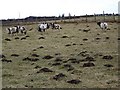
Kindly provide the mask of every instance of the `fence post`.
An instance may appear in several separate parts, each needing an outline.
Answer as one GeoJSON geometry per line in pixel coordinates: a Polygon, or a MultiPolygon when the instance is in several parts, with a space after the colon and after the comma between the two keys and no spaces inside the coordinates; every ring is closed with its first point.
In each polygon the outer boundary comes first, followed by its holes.
{"type": "Polygon", "coordinates": [[[55,22],[56,24],[56,17],[54,17],[55,22]]]}
{"type": "Polygon", "coordinates": [[[71,14],[69,12],[69,21],[70,23],[71,14]]]}
{"type": "Polygon", "coordinates": [[[37,17],[36,18],[35,22],[36,21],[35,23],[37,23],[37,17]]]}
{"type": "Polygon", "coordinates": [[[69,23],[70,21],[70,15],[69,17],[69,23]]]}
{"type": "Polygon", "coordinates": [[[105,15],[103,10],[103,20],[105,23],[105,15]]]}
{"type": "Polygon", "coordinates": [[[75,21],[75,14],[74,16],[74,23],[75,21]]]}
{"type": "Polygon", "coordinates": [[[87,13],[86,15],[86,23],[87,21],[87,13]]]}
{"type": "Polygon", "coordinates": [[[115,18],[115,14],[113,12],[113,21],[115,22],[116,21],[115,18]]]}
{"type": "Polygon", "coordinates": [[[94,18],[96,23],[96,14],[94,12],[94,18]]]}

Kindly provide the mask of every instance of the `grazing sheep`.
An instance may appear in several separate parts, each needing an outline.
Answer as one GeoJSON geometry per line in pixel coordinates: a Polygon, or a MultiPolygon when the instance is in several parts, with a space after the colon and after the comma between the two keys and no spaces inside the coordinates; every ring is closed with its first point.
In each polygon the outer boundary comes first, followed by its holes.
{"type": "Polygon", "coordinates": [[[108,28],[108,24],[105,22],[97,22],[97,26],[98,24],[99,26],[102,30],[104,30],[108,28]]]}
{"type": "Polygon", "coordinates": [[[16,28],[15,26],[13,27],[6,28],[6,29],[8,33],[8,34],[12,34],[13,35],[18,32],[17,26],[16,28]]]}
{"type": "Polygon", "coordinates": [[[10,34],[14,35],[16,32],[18,34],[20,31],[22,34],[26,34],[26,32],[27,32],[25,27],[23,26],[16,26],[7,28],[6,29],[9,35],[10,34]]]}
{"type": "Polygon", "coordinates": [[[53,30],[54,29],[58,29],[59,30],[63,28],[58,24],[52,23],[51,23],[50,24],[53,30]]]}
{"type": "Polygon", "coordinates": [[[8,27],[10,28],[6,28],[6,32],[9,34],[11,34],[12,27],[8,27]]]}
{"type": "Polygon", "coordinates": [[[62,29],[62,28],[59,24],[55,24],[55,29],[62,29]]]}
{"type": "Polygon", "coordinates": [[[43,32],[41,31],[45,32],[46,29],[49,29],[49,25],[46,23],[41,23],[43,24],[39,24],[38,27],[38,31],[43,32]]]}
{"type": "Polygon", "coordinates": [[[25,27],[26,26],[21,26],[19,30],[20,30],[21,33],[26,35],[27,31],[25,27]]]}

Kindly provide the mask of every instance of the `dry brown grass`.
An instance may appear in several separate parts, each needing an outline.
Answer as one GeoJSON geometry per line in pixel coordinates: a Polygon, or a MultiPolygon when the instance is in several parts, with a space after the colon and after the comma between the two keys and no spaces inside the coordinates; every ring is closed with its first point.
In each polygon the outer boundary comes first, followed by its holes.
{"type": "Polygon", "coordinates": [[[3,33],[2,44],[3,44],[2,49],[4,56],[5,54],[5,59],[13,61],[11,62],[3,62],[3,75],[2,73],[3,81],[3,87],[22,88],[34,87],[35,88],[118,88],[118,34],[117,23],[108,23],[109,25],[110,30],[105,31],[107,32],[101,30],[96,24],[97,23],[73,23],[69,24],[60,24],[63,28],[61,31],[49,29],[45,33],[41,33],[36,30],[37,25],[35,24],[26,26],[28,29],[33,28],[33,30],[29,31],[28,30],[27,36],[30,36],[23,40],[19,40],[24,36],[17,35],[19,36],[9,36],[5,31],[6,26],[2,28],[3,33]],[[70,81],[70,80],[74,79],[79,83],[72,84],[67,82],[71,82],[74,83],[74,81],[70,81]],[[89,61],[92,63],[91,66],[87,66],[84,64],[89,62],[89,61]],[[8,38],[12,40],[11,41],[7,41],[4,39],[8,38]],[[51,72],[47,71],[47,69],[49,69],[53,71],[51,72]],[[53,77],[58,78],[56,81],[53,77]],[[19,37],[19,39],[15,39],[15,37],[19,37]],[[44,37],[43,39],[39,39],[40,37],[44,37]],[[48,68],[46,69],[42,70],[44,69],[42,68],[48,68]],[[13,55],[13,54],[17,54],[18,55],[13,55]],[[76,80],[80,80],[80,82],[78,81],[76,80]],[[105,38],[108,37],[110,38],[105,38]]]}

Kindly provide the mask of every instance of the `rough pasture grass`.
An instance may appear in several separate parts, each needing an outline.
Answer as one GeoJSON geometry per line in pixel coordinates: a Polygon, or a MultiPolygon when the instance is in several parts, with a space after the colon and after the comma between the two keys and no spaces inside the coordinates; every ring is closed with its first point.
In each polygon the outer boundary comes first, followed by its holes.
{"type": "Polygon", "coordinates": [[[3,83],[3,88],[7,87],[18,88],[30,87],[37,88],[56,88],[54,87],[61,88],[111,88],[109,87],[114,88],[118,87],[118,34],[117,23],[108,23],[109,25],[110,30],[105,31],[107,32],[101,30],[96,24],[97,23],[81,23],[75,24],[70,23],[72,24],[62,24],[60,25],[64,28],[63,29],[59,31],[50,29],[45,32],[41,33],[36,30],[37,25],[27,25],[28,30],[33,27],[33,30],[28,31],[27,36],[28,37],[21,35],[13,36],[9,36],[5,31],[5,27],[3,27],[2,31],[3,36],[2,41],[2,47],[3,55],[6,57],[2,59],[12,60],[12,62],[3,62],[2,65],[3,69],[2,73],[3,83]],[[84,67],[85,63],[90,63],[92,64],[84,67]],[[6,41],[5,39],[7,38],[11,40],[12,41],[6,41]],[[25,39],[21,40],[22,37],[26,37],[25,39]],[[19,37],[19,40],[14,38],[19,37]],[[55,76],[59,78],[55,79],[54,78],[55,76]],[[103,57],[107,57],[106,56],[108,57],[104,59],[103,57]],[[39,38],[42,37],[44,38],[39,38]],[[108,37],[110,38],[105,38],[108,37]]]}

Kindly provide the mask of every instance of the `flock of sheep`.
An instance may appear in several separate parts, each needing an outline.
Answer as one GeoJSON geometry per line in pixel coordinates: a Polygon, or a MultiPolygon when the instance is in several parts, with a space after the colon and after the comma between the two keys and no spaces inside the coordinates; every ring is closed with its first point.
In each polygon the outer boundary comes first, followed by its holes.
{"type": "Polygon", "coordinates": [[[20,33],[25,34],[26,34],[27,31],[26,30],[25,26],[16,26],[7,28],[6,29],[8,33],[8,34],[12,34],[12,35],[20,33]]]}
{"type": "Polygon", "coordinates": [[[50,28],[51,27],[53,29],[62,29],[61,25],[53,23],[41,23],[43,24],[39,24],[38,27],[38,31],[42,32],[43,30],[45,33],[45,30],[50,28]]]}
{"type": "MultiPolygon", "coordinates": [[[[61,25],[53,23],[40,23],[42,24],[38,24],[38,31],[40,32],[44,32],[48,29],[50,28],[54,29],[58,29],[58,30],[62,29],[61,25]]],[[[26,36],[27,30],[25,26],[18,26],[20,25],[16,26],[6,28],[6,29],[9,35],[10,34],[12,35],[20,33],[22,34],[25,34],[26,36]]],[[[97,22],[97,26],[98,24],[99,26],[102,30],[104,30],[108,28],[108,24],[105,22],[97,22]]]]}

